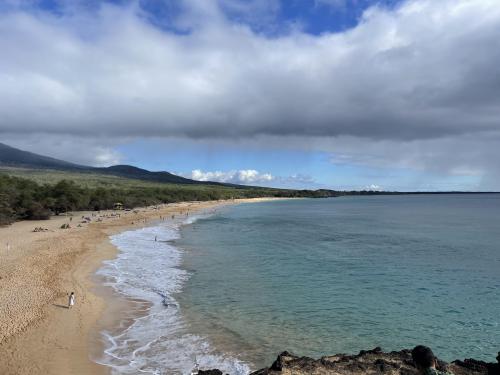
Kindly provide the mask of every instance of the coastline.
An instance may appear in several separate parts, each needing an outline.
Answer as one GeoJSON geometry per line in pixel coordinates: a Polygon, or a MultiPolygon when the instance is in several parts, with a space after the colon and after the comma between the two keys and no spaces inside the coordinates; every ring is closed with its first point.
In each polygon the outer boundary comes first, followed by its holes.
{"type": "Polygon", "coordinates": [[[100,332],[103,326],[113,326],[124,316],[116,313],[123,310],[130,311],[132,301],[126,301],[101,283],[95,273],[105,260],[114,259],[118,250],[110,243],[110,236],[130,229],[148,226],[161,215],[171,215],[187,209],[191,212],[222,205],[269,200],[274,198],[258,198],[229,201],[187,202],[137,209],[133,211],[101,211],[100,216],[93,216],[91,212],[73,212],[73,220],[68,216],[53,217],[50,221],[22,221],[0,229],[0,350],[2,357],[0,364],[0,374],[60,373],[71,374],[110,374],[110,368],[91,361],[104,349],[100,332]],[[66,308],[67,294],[73,290],[77,297],[75,306],[71,311],[66,308]],[[91,217],[91,222],[77,227],[81,217],[91,217]],[[32,232],[36,227],[43,227],[48,231],[32,232]],[[72,225],[70,229],[59,229],[65,223],[72,225]]]}

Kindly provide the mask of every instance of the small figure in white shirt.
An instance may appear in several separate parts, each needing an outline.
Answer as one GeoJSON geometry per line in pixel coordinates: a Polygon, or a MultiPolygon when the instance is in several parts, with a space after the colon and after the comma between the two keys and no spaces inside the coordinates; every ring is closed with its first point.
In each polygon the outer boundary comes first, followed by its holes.
{"type": "Polygon", "coordinates": [[[74,307],[75,301],[75,297],[74,292],[71,292],[70,296],[69,294],[68,309],[71,309],[73,305],[74,307]]]}

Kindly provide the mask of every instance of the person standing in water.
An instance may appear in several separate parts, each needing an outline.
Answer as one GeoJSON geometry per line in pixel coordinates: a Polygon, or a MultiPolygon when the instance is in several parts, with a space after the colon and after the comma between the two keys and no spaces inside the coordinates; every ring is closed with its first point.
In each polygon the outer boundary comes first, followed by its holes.
{"type": "Polygon", "coordinates": [[[72,293],[69,295],[68,305],[68,309],[71,309],[73,305],[74,307],[75,301],[75,297],[74,292],[70,292],[72,293]]]}

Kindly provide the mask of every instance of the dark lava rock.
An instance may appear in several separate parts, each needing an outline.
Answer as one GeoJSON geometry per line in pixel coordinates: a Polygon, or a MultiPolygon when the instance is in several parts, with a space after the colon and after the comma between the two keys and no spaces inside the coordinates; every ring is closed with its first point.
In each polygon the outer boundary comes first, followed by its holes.
{"type": "MultiPolygon", "coordinates": [[[[338,354],[317,359],[306,357],[300,357],[285,351],[280,354],[270,367],[253,372],[249,375],[376,375],[418,375],[411,356],[411,351],[406,349],[387,353],[383,352],[380,347],[371,350],[361,351],[356,355],[338,354]]],[[[457,360],[449,364],[438,359],[437,364],[438,370],[451,372],[457,375],[500,375],[500,363],[489,363],[472,359],[457,360]]],[[[216,370],[198,371],[198,375],[222,375],[222,371],[216,370]]],[[[500,351],[496,361],[500,362],[500,351]]]]}
{"type": "MultiPolygon", "coordinates": [[[[282,352],[270,367],[256,371],[249,375],[362,375],[418,375],[411,356],[411,350],[404,350],[385,353],[378,347],[372,350],[362,351],[356,355],[339,354],[331,356],[326,356],[316,360],[308,357],[300,357],[287,352],[282,352]]],[[[456,375],[499,375],[499,364],[485,362],[469,359],[462,361],[455,361],[449,364],[438,359],[437,370],[452,372],[456,375]]]]}

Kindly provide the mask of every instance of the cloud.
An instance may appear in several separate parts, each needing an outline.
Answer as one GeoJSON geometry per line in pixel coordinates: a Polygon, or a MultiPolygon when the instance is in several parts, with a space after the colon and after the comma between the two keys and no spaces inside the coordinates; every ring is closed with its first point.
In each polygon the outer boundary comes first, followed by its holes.
{"type": "Polygon", "coordinates": [[[110,149],[105,149],[102,148],[98,149],[94,156],[94,161],[92,162],[91,160],[90,164],[98,166],[105,166],[116,165],[120,163],[121,161],[121,155],[115,151],[110,149]]]}
{"type": "MultiPolygon", "coordinates": [[[[137,1],[117,6],[100,2],[86,10],[66,5],[56,14],[29,7],[37,1],[10,1],[0,14],[0,136],[36,138],[38,134],[71,140],[76,146],[82,139],[111,152],[113,143],[136,137],[155,138],[183,137],[198,140],[249,140],[257,138],[278,139],[273,147],[284,147],[292,137],[312,148],[318,143],[332,152],[335,161],[442,170],[447,171],[480,173],[493,185],[500,174],[498,165],[490,161],[499,159],[500,123],[500,8],[497,0],[408,0],[392,9],[373,6],[365,11],[357,26],[343,32],[311,35],[293,28],[271,36],[251,26],[251,15],[277,12],[277,2],[209,1],[184,0],[177,15],[161,26],[150,21],[137,1]]],[[[112,160],[103,156],[93,160],[112,160]]]]}
{"type": "Polygon", "coordinates": [[[143,18],[136,7],[102,5],[95,13],[33,14],[21,11],[3,12],[0,21],[0,46],[3,57],[0,61],[1,130],[13,132],[43,131],[55,134],[83,134],[173,136],[200,138],[270,135],[335,136],[347,135],[375,139],[431,139],[445,136],[499,130],[500,107],[497,100],[500,84],[500,11],[496,0],[469,1],[465,0],[422,0],[407,2],[394,10],[372,7],[367,10],[358,26],[347,32],[314,36],[297,32],[274,38],[256,33],[243,24],[230,22],[215,2],[186,1],[181,23],[190,31],[184,34],[160,30],[143,18]]]}
{"type": "Polygon", "coordinates": [[[317,183],[316,182],[312,176],[301,174],[293,174],[293,175],[286,177],[282,177],[278,179],[283,183],[286,183],[303,184],[306,186],[310,186],[317,183]]]}
{"type": "Polygon", "coordinates": [[[371,184],[367,186],[365,186],[363,190],[374,191],[382,191],[383,189],[382,187],[376,184],[371,184]]]}
{"type": "Polygon", "coordinates": [[[256,170],[251,169],[243,170],[236,170],[225,172],[220,171],[206,172],[198,169],[193,171],[189,174],[181,174],[184,176],[199,181],[211,181],[227,183],[244,184],[267,183],[274,181],[276,179],[269,173],[261,173],[256,170]]]}
{"type": "Polygon", "coordinates": [[[114,140],[88,137],[75,139],[70,136],[53,135],[49,136],[40,133],[28,134],[30,135],[16,134],[2,134],[1,142],[20,149],[52,157],[82,165],[89,165],[98,167],[102,167],[119,164],[125,159],[122,154],[113,149],[114,140]]]}
{"type": "Polygon", "coordinates": [[[482,175],[497,170],[497,157],[499,137],[494,133],[477,135],[467,135],[430,140],[420,140],[405,142],[398,142],[390,140],[385,140],[367,143],[355,138],[344,138],[323,146],[332,152],[330,161],[335,165],[349,165],[364,166],[377,169],[392,168],[432,172],[439,174],[470,176],[482,175]]]}
{"type": "Polygon", "coordinates": [[[300,174],[295,174],[288,176],[275,176],[270,173],[263,173],[253,169],[248,169],[225,171],[204,171],[197,169],[187,173],[179,173],[179,175],[198,181],[213,181],[218,182],[251,185],[257,184],[262,186],[283,187],[307,188],[316,187],[324,187],[317,184],[315,180],[311,176],[300,174]]]}

